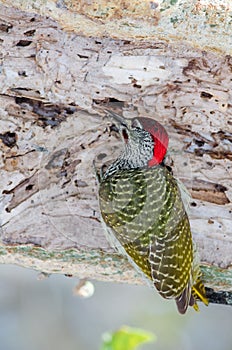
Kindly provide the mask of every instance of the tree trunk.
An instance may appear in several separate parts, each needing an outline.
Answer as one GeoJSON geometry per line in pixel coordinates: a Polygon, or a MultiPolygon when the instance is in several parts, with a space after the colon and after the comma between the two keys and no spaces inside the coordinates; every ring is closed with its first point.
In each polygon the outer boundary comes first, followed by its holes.
{"type": "MultiPolygon", "coordinates": [[[[177,31],[205,15],[203,9],[195,7],[197,14],[182,5],[190,18],[182,23],[179,17],[180,9],[175,7],[176,21],[171,10],[156,7],[155,2],[140,2],[145,7],[138,13],[128,6],[129,15],[112,9],[108,16],[103,12],[105,1],[94,1],[100,5],[101,13],[96,21],[93,9],[82,0],[76,8],[69,1],[43,2],[36,8],[30,8],[22,1],[16,1],[15,5],[25,10],[39,13],[43,16],[0,5],[0,134],[1,166],[0,170],[1,186],[1,248],[0,262],[17,264],[49,273],[63,273],[85,278],[143,283],[142,279],[126,261],[110,247],[105,238],[101,224],[97,198],[98,186],[93,165],[94,159],[98,167],[116,158],[121,148],[120,139],[111,127],[112,122],[103,116],[99,108],[116,106],[117,111],[128,117],[142,115],[154,118],[166,126],[170,139],[170,160],[175,175],[184,183],[192,197],[189,201],[189,213],[194,239],[198,246],[205,285],[219,293],[208,292],[212,301],[232,304],[232,224],[232,186],[231,182],[232,156],[232,119],[232,60],[229,54],[231,36],[221,23],[212,23],[213,9],[209,7],[205,22],[205,36],[200,37],[199,22],[190,46],[191,30],[186,28],[186,37],[174,37],[177,31]],[[218,26],[213,49],[212,44],[213,24],[218,26]],[[44,16],[45,8],[55,20],[44,16]],[[148,11],[148,3],[152,14],[142,19],[148,11]],[[159,29],[166,28],[166,34],[159,29]],[[166,27],[167,17],[170,22],[166,27]]],[[[219,9],[221,18],[228,18],[226,9],[219,9]]],[[[12,1],[4,1],[8,6],[12,6],[12,1]]]]}

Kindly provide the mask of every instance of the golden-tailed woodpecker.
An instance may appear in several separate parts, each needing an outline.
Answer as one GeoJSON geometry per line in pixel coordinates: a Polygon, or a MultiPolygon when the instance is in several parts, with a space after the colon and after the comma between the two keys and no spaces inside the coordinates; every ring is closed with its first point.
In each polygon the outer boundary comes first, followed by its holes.
{"type": "Polygon", "coordinates": [[[168,148],[168,135],[164,127],[155,120],[143,117],[131,119],[126,119],[115,113],[107,111],[117,124],[124,143],[124,149],[121,155],[107,169],[100,177],[99,199],[101,214],[106,226],[108,234],[112,237],[126,254],[131,262],[137,266],[152,282],[162,297],[170,299],[175,299],[178,310],[181,314],[185,313],[189,305],[198,311],[197,299],[202,300],[207,306],[208,302],[205,293],[205,288],[200,278],[201,274],[196,251],[192,238],[189,220],[181,197],[181,193],[176,180],[163,162],[168,148]]]}

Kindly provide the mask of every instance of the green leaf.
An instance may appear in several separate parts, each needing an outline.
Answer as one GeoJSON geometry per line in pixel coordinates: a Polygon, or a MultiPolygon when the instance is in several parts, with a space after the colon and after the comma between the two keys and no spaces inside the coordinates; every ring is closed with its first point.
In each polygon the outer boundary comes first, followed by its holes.
{"type": "Polygon", "coordinates": [[[101,350],[135,350],[140,345],[149,342],[154,342],[156,339],[155,335],[151,333],[141,329],[133,328],[126,326],[124,326],[120,328],[120,329],[113,333],[107,333],[103,334],[103,344],[101,348],[101,350]]]}

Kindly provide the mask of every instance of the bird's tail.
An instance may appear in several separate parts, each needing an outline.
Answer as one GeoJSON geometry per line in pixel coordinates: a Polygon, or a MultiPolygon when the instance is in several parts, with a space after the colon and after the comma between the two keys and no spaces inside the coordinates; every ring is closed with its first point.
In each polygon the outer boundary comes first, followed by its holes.
{"type": "Polygon", "coordinates": [[[189,305],[193,307],[195,311],[199,311],[199,306],[198,308],[197,300],[201,300],[205,305],[208,305],[208,300],[206,296],[205,289],[205,288],[199,276],[197,280],[198,281],[196,281],[192,287],[192,289],[190,283],[189,283],[185,289],[177,299],[176,297],[176,302],[178,310],[181,314],[184,314],[187,310],[189,305]]]}

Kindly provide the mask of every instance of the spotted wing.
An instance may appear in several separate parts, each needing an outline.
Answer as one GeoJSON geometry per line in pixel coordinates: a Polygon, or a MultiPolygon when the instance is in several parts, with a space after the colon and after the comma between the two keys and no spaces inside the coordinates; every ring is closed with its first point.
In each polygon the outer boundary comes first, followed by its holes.
{"type": "Polygon", "coordinates": [[[190,301],[191,295],[191,273],[193,257],[192,239],[189,221],[182,202],[180,192],[176,183],[171,174],[167,174],[166,200],[164,201],[165,205],[160,213],[160,219],[158,224],[160,228],[158,234],[151,235],[150,246],[149,260],[151,267],[151,273],[154,284],[161,295],[165,298],[175,298],[178,306],[178,299],[179,297],[180,313],[182,309],[186,311],[190,301]]]}

